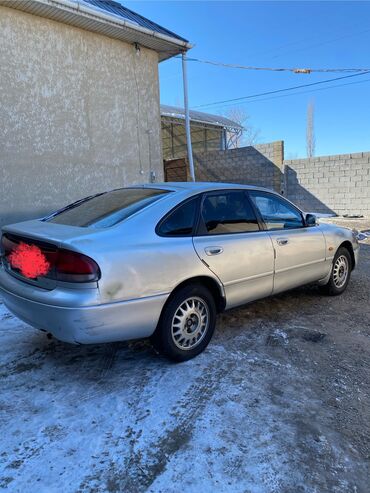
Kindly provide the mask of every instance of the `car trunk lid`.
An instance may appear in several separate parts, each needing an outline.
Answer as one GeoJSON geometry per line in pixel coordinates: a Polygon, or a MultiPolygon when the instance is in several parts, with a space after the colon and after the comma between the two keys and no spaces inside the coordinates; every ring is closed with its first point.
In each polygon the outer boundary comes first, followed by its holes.
{"type": "Polygon", "coordinates": [[[61,247],[68,246],[75,239],[85,236],[91,235],[92,231],[85,228],[75,227],[49,223],[38,220],[32,220],[3,227],[2,232],[2,252],[3,266],[7,272],[22,281],[37,286],[41,288],[50,290],[56,287],[57,283],[55,272],[55,263],[58,252],[61,247]]]}

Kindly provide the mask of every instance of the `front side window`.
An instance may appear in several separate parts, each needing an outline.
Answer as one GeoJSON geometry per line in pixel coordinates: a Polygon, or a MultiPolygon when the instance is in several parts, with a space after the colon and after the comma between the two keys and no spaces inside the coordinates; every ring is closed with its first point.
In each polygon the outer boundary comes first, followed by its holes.
{"type": "Polygon", "coordinates": [[[208,194],[204,199],[202,206],[202,218],[206,234],[226,234],[252,232],[259,231],[259,225],[255,214],[248,200],[245,192],[241,190],[234,190],[208,194]]]}
{"type": "Polygon", "coordinates": [[[198,202],[200,198],[195,197],[189,200],[188,200],[179,206],[166,217],[160,224],[158,228],[158,234],[162,236],[188,236],[192,235],[195,223],[198,202]]]}
{"type": "Polygon", "coordinates": [[[253,191],[254,192],[250,192],[250,196],[261,216],[268,230],[285,229],[292,229],[304,227],[303,217],[302,217],[301,213],[288,202],[279,197],[269,193],[253,191]]]}

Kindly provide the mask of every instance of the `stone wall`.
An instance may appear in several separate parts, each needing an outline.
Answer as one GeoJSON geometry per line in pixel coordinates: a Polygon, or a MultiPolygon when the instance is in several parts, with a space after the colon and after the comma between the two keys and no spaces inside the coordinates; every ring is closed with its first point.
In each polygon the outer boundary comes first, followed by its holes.
{"type": "Polygon", "coordinates": [[[158,57],[155,51],[142,48],[139,56],[132,45],[101,35],[9,8],[0,7],[0,225],[40,216],[87,195],[124,185],[151,181],[153,171],[158,181],[163,181],[163,165],[161,153],[161,139],[158,73],[158,57]]]}
{"type": "Polygon", "coordinates": [[[334,212],[339,215],[348,214],[360,214],[370,217],[370,152],[316,157],[308,159],[284,160],[284,170],[286,194],[288,198],[300,206],[303,210],[316,212],[329,213],[334,212]]]}

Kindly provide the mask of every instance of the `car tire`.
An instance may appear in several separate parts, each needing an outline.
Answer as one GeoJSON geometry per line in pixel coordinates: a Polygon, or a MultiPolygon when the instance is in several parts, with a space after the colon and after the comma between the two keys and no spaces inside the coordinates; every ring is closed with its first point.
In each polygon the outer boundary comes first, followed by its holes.
{"type": "Polygon", "coordinates": [[[152,342],[155,348],[159,352],[166,357],[174,361],[179,362],[185,361],[195,357],[199,354],[206,348],[210,341],[214,332],[216,321],[216,307],[214,298],[208,289],[204,286],[200,284],[189,284],[179,289],[172,294],[165,305],[155,332],[152,337],[152,342]]]}
{"type": "Polygon", "coordinates": [[[321,292],[326,295],[335,296],[342,294],[346,289],[349,282],[352,269],[352,259],[350,253],[347,248],[340,247],[337,251],[333,261],[332,268],[329,281],[326,285],[320,287],[321,292]]]}

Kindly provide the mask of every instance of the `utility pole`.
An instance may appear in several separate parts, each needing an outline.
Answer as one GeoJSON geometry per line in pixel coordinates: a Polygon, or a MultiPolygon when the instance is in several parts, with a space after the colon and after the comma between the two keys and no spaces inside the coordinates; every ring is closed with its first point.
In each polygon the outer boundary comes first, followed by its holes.
{"type": "Polygon", "coordinates": [[[182,63],[183,81],[184,97],[185,119],[186,136],[187,148],[188,159],[189,163],[191,180],[195,183],[195,175],[193,158],[191,138],[190,120],[189,111],[188,94],[187,71],[186,53],[184,51],[182,54],[182,63]]]}

